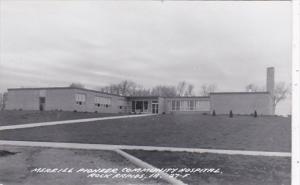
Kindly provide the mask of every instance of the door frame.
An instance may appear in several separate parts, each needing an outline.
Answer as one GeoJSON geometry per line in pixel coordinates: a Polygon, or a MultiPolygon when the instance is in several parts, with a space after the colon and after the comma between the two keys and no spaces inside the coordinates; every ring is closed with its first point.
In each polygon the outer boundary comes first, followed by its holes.
{"type": "Polygon", "coordinates": [[[159,103],[157,102],[158,103],[153,103],[152,101],[151,106],[151,110],[152,114],[158,114],[159,107],[159,103]]]}
{"type": "Polygon", "coordinates": [[[39,109],[40,111],[44,111],[45,110],[46,98],[44,97],[39,97],[39,109]]]}

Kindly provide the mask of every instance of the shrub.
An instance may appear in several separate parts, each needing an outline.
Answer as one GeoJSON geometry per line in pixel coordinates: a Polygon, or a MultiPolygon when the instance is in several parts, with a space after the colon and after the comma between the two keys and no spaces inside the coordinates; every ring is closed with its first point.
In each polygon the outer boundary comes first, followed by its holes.
{"type": "Polygon", "coordinates": [[[229,115],[229,117],[233,118],[231,117],[233,117],[233,113],[231,109],[229,115]]]}
{"type": "Polygon", "coordinates": [[[15,155],[16,153],[17,152],[12,152],[5,150],[0,150],[0,157],[8,156],[11,155],[15,155]]]}

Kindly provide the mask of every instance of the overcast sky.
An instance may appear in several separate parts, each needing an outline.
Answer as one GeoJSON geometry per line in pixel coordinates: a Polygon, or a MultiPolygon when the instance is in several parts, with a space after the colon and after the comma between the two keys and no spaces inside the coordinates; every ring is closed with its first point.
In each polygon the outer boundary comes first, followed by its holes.
{"type": "MultiPolygon", "coordinates": [[[[217,85],[219,91],[244,91],[246,84],[253,83],[263,87],[266,80],[266,67],[274,65],[276,73],[276,81],[282,81],[290,83],[291,53],[291,2],[197,2],[179,1],[173,2],[147,1],[44,1],[0,1],[0,91],[15,87],[67,86],[72,82],[79,82],[92,89],[120,81],[125,79],[132,80],[148,88],[161,84],[174,85],[183,80],[195,85],[197,94],[202,83],[213,83],[217,85]]],[[[285,113],[290,111],[288,104],[281,105],[280,112],[285,113]]]]}

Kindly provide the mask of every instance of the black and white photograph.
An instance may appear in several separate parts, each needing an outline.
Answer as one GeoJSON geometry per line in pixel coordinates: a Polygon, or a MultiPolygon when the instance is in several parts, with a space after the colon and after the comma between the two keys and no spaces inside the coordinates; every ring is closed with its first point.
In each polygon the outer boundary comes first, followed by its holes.
{"type": "Polygon", "coordinates": [[[39,0],[0,0],[0,185],[212,185],[292,185],[292,149],[293,113],[293,68],[293,5],[292,1],[155,1],[39,0]]]}

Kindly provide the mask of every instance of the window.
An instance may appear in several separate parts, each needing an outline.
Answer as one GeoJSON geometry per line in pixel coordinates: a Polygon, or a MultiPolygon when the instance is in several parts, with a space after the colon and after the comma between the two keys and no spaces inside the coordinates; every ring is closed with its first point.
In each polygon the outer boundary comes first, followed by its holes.
{"type": "Polygon", "coordinates": [[[180,101],[178,100],[172,100],[169,105],[170,105],[171,110],[174,111],[179,111],[181,107],[180,105],[180,101]]]}
{"type": "Polygon", "coordinates": [[[147,111],[148,109],[148,101],[144,101],[144,111],[147,111]]]}
{"type": "Polygon", "coordinates": [[[176,110],[176,101],[174,100],[172,100],[172,109],[173,111],[176,110]]]}
{"type": "Polygon", "coordinates": [[[183,111],[187,111],[188,109],[188,101],[184,100],[182,101],[181,102],[181,107],[182,105],[181,110],[183,111]]]}
{"type": "Polygon", "coordinates": [[[104,107],[109,108],[107,107],[111,106],[111,98],[105,97],[95,97],[94,103],[95,101],[95,106],[100,107],[104,107]]]}
{"type": "Polygon", "coordinates": [[[141,110],[143,109],[143,101],[136,101],[136,109],[141,110]]]}
{"type": "Polygon", "coordinates": [[[75,94],[75,98],[76,104],[81,105],[83,105],[86,101],[86,95],[84,94],[75,94]]]}
{"type": "Polygon", "coordinates": [[[106,101],[107,105],[106,103],[107,107],[109,107],[111,106],[111,98],[106,98],[106,101]]]}
{"type": "Polygon", "coordinates": [[[201,103],[202,102],[198,100],[196,101],[195,102],[195,108],[198,112],[200,109],[201,103]]]}
{"type": "Polygon", "coordinates": [[[40,90],[39,93],[39,97],[46,97],[46,90],[40,90]]]}
{"type": "Polygon", "coordinates": [[[100,107],[101,104],[100,97],[95,97],[95,101],[94,99],[95,103],[95,106],[100,107]]]}
{"type": "Polygon", "coordinates": [[[40,104],[45,103],[45,97],[40,97],[39,100],[40,104]]]}
{"type": "Polygon", "coordinates": [[[132,112],[135,112],[135,101],[132,101],[132,112]]]}
{"type": "Polygon", "coordinates": [[[195,108],[195,104],[194,100],[190,100],[189,103],[189,110],[194,110],[195,108]]]}
{"type": "Polygon", "coordinates": [[[176,110],[178,110],[179,112],[180,108],[180,101],[176,101],[176,110]]]}

